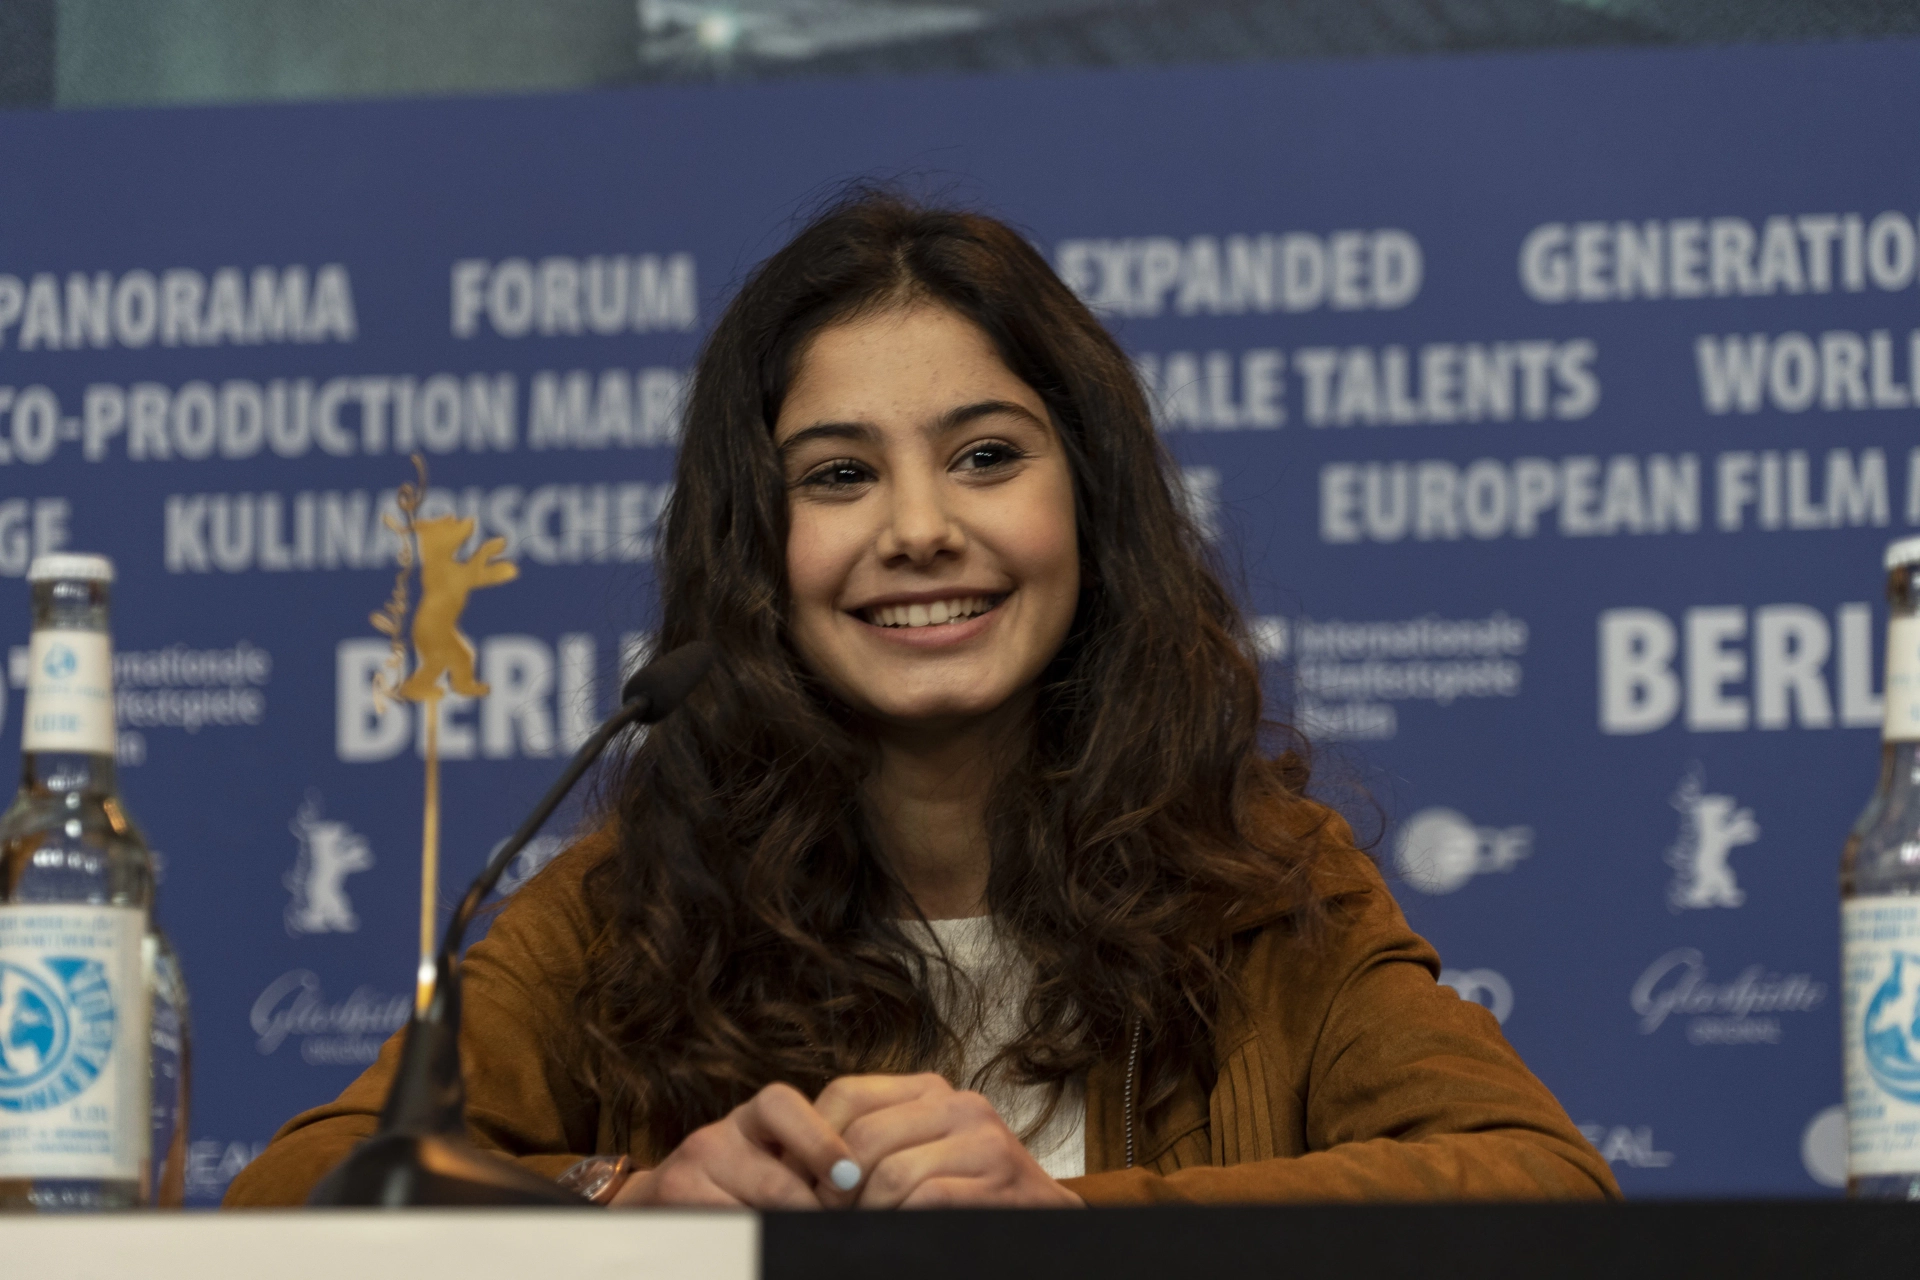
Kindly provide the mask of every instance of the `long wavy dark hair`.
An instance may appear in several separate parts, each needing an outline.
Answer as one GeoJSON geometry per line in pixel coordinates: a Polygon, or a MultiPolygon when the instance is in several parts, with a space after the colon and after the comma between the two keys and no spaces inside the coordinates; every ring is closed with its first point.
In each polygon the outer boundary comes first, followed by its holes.
{"type": "Polygon", "coordinates": [[[771,430],[810,338],[826,326],[901,305],[945,306],[981,327],[1010,369],[1040,394],[1063,441],[1073,477],[1083,587],[1068,640],[1042,677],[1023,758],[1004,770],[988,802],[989,908],[1036,972],[1020,1035],[1000,1060],[1019,1079],[1057,1084],[1142,1037],[1140,1104],[1150,1114],[1189,1072],[1212,1083],[1211,1029],[1232,992],[1232,938],[1256,912],[1296,898],[1314,846],[1282,821],[1306,781],[1299,754],[1269,755],[1258,671],[1241,618],[1185,508],[1131,363],[1096,319],[1020,236],[999,221],[862,188],[817,218],[749,277],[705,344],[691,389],[675,485],[658,550],[664,649],[703,637],[719,648],[714,674],[630,758],[610,793],[612,852],[589,873],[588,896],[604,916],[579,1010],[601,1054],[588,1073],[623,1139],[639,1124],[661,1153],[775,1080],[812,1093],[839,1074],[951,1068],[957,1043],[929,997],[927,962],[900,924],[917,914],[877,847],[858,798],[872,752],[861,724],[804,666],[791,639],[786,571],[787,486],[771,430]]]}

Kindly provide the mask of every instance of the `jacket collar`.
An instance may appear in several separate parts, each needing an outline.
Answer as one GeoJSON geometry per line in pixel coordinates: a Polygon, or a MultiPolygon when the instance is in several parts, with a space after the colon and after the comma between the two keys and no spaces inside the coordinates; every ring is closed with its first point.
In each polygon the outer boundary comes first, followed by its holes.
{"type": "MultiPolygon", "coordinates": [[[[1371,891],[1379,885],[1379,873],[1368,856],[1353,847],[1349,839],[1337,842],[1327,840],[1308,863],[1304,874],[1291,881],[1283,891],[1267,902],[1252,905],[1231,919],[1232,931],[1238,934],[1264,927],[1311,906],[1328,904],[1342,898],[1371,891]]],[[[1345,835],[1345,825],[1342,821],[1341,830],[1345,835]]]]}

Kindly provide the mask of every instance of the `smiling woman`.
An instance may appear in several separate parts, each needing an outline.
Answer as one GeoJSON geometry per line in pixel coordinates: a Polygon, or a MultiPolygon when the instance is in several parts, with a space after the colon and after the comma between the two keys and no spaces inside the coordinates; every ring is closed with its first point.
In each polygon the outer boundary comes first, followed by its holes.
{"type": "MultiPolygon", "coordinates": [[[[1258,668],[1239,613],[1205,558],[1127,357],[1031,247],[1000,222],[862,191],[816,221],[754,273],[717,326],[698,365],[662,547],[663,647],[710,638],[720,655],[713,677],[629,756],[598,830],[526,884],[466,961],[468,1120],[475,1140],[622,1204],[739,1204],[775,1208],[1618,1194],[1606,1165],[1507,1045],[1489,1014],[1434,983],[1439,958],[1407,925],[1340,818],[1306,798],[1307,768],[1285,731],[1262,726],[1258,668]]],[[[293,1202],[374,1125],[398,1052],[394,1043],[338,1101],[294,1119],[232,1187],[230,1204],[293,1202]]]]}
{"type": "Polygon", "coordinates": [[[853,708],[894,730],[914,724],[949,736],[985,719],[1012,722],[1031,712],[1027,695],[1064,641],[1078,605],[1079,569],[1071,470],[1040,395],[1012,374],[979,328],[947,308],[920,303],[835,326],[811,343],[773,429],[792,492],[787,550],[793,638],[806,664],[853,708]]]}

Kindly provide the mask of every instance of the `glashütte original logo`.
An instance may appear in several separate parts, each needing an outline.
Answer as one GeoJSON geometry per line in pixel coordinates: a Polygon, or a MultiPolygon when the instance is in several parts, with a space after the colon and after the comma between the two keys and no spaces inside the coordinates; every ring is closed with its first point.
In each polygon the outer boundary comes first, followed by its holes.
{"type": "Polygon", "coordinates": [[[67,1101],[87,1089],[110,1062],[115,1032],[115,1009],[107,974],[99,962],[83,958],[48,956],[39,961],[41,973],[17,963],[0,961],[0,1111],[38,1112],[67,1101]]]}
{"type": "Polygon", "coordinates": [[[1748,966],[1730,983],[1712,983],[1703,953],[1694,948],[1680,948],[1667,952],[1646,969],[1630,991],[1630,1006],[1640,1017],[1640,1033],[1651,1036],[1673,1015],[1688,1015],[1687,1038],[1693,1045],[1779,1043],[1784,1032],[1779,1014],[1808,1012],[1822,1004],[1829,989],[1806,973],[1774,974],[1758,964],[1748,966]]]}
{"type": "Polygon", "coordinates": [[[1893,951],[1890,971],[1874,990],[1864,1013],[1862,1029],[1865,1061],[1875,1084],[1892,1096],[1908,1103],[1920,1103],[1920,1054],[1916,1054],[1916,1024],[1920,1017],[1920,956],[1910,952],[1893,951]]]}
{"type": "Polygon", "coordinates": [[[301,1059],[311,1065],[364,1065],[375,1060],[383,1040],[406,1023],[413,1008],[411,995],[386,995],[361,986],[343,1001],[327,1003],[318,976],[309,970],[293,970],[282,975],[263,990],[251,1010],[250,1024],[257,1037],[256,1048],[262,1056],[276,1052],[290,1038],[298,1038],[301,1059]]]}

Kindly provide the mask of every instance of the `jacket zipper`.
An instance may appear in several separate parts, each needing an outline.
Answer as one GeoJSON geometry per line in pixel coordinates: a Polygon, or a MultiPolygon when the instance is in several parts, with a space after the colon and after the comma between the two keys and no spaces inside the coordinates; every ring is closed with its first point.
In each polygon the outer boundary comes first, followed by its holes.
{"type": "Polygon", "coordinates": [[[1125,1151],[1125,1168],[1133,1168],[1135,1160],[1134,1092],[1142,1028],[1137,1016],[1133,1021],[1127,1067],[1123,1092],[1125,1151]]]}

